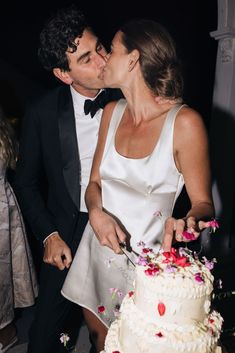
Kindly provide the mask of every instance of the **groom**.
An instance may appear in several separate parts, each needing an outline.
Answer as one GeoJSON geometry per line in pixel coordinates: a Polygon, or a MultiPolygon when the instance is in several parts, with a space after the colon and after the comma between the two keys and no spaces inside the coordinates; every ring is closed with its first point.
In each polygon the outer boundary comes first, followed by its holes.
{"type": "Polygon", "coordinates": [[[22,211],[33,232],[39,241],[44,244],[44,254],[40,277],[40,287],[35,316],[30,332],[28,353],[58,353],[67,351],[60,342],[60,334],[64,332],[70,335],[69,347],[75,344],[81,319],[78,310],[78,306],[65,299],[60,292],[73,256],[76,251],[88,219],[87,211],[84,200],[84,193],[88,182],[92,160],[96,145],[99,125],[103,107],[110,100],[119,99],[120,93],[113,90],[103,90],[103,82],[100,75],[105,65],[105,59],[106,51],[87,23],[83,15],[73,7],[58,11],[46,24],[40,36],[39,58],[44,68],[52,72],[62,85],[35,101],[27,111],[23,123],[20,144],[20,151],[16,175],[15,188],[22,211]],[[41,190],[41,180],[46,177],[47,191],[46,196],[41,190]]]}

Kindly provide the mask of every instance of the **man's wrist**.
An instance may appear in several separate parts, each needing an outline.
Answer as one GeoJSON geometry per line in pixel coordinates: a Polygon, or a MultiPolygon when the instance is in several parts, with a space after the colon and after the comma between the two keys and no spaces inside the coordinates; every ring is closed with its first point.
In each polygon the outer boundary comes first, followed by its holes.
{"type": "Polygon", "coordinates": [[[53,236],[54,235],[58,235],[60,234],[56,231],[55,231],[51,233],[43,240],[43,244],[45,248],[47,240],[53,236]]]}

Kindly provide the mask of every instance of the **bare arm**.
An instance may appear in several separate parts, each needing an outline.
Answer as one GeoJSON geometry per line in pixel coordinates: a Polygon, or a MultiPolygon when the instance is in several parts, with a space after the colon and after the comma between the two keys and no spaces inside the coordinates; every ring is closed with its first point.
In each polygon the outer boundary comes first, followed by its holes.
{"type": "Polygon", "coordinates": [[[197,112],[185,106],[178,114],[175,124],[174,143],[174,156],[177,168],[183,175],[187,192],[191,202],[191,208],[184,219],[177,220],[172,217],[167,220],[165,226],[165,232],[162,245],[164,250],[169,251],[173,240],[174,231],[176,235],[176,240],[181,241],[181,240],[188,241],[182,237],[183,230],[187,230],[196,238],[199,236],[200,232],[206,225],[206,220],[211,219],[214,215],[214,209],[211,192],[211,181],[207,133],[201,117],[197,112]]]}
{"type": "Polygon", "coordinates": [[[96,150],[94,157],[93,162],[89,183],[86,191],[85,198],[86,203],[89,214],[89,219],[92,227],[98,239],[102,245],[110,247],[116,253],[122,253],[119,243],[124,242],[126,237],[116,221],[108,214],[103,210],[101,192],[101,185],[99,169],[103,154],[108,130],[110,121],[112,114],[114,108],[116,103],[113,102],[108,104],[105,108],[103,112],[101,123],[99,131],[99,135],[96,150]]]}

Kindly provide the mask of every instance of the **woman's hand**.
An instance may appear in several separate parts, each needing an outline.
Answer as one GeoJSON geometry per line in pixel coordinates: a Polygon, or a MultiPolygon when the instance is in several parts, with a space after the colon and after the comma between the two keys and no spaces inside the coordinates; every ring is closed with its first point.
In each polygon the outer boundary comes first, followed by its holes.
{"type": "Polygon", "coordinates": [[[122,230],[114,218],[99,208],[96,208],[89,212],[90,223],[101,245],[107,246],[113,250],[117,254],[121,254],[123,253],[120,247],[119,243],[125,243],[126,237],[125,233],[122,230]]]}
{"type": "Polygon", "coordinates": [[[202,230],[208,227],[208,222],[201,221],[197,221],[195,217],[190,216],[184,219],[176,219],[172,217],[168,218],[165,223],[165,230],[162,243],[162,247],[164,251],[170,251],[170,250],[172,246],[173,240],[175,240],[179,242],[183,241],[184,242],[189,242],[197,239],[199,236],[202,230]]]}

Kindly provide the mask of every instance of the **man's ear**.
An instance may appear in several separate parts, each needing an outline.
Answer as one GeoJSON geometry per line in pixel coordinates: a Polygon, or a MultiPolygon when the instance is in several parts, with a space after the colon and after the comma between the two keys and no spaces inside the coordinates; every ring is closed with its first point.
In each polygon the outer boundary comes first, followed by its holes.
{"type": "Polygon", "coordinates": [[[132,71],[139,59],[140,55],[138,50],[136,49],[134,49],[130,54],[129,64],[128,69],[129,72],[132,71]]]}
{"type": "Polygon", "coordinates": [[[53,70],[53,74],[60,80],[66,84],[70,85],[74,82],[73,81],[70,76],[68,72],[66,71],[64,71],[59,68],[54,68],[53,70]]]}

